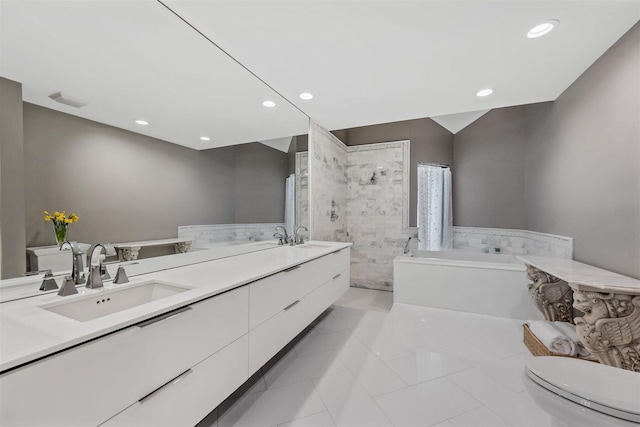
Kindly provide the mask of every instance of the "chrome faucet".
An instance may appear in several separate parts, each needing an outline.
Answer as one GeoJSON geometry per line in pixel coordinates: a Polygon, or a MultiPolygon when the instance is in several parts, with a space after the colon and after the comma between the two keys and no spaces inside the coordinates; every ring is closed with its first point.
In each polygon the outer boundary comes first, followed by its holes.
{"type": "Polygon", "coordinates": [[[280,225],[275,227],[276,233],[274,233],[274,237],[278,237],[279,238],[281,243],[279,244],[291,244],[291,238],[288,234],[286,228],[280,225]],[[278,233],[277,234],[278,230],[282,230],[282,233],[278,233]]]}
{"type": "Polygon", "coordinates": [[[300,244],[304,244],[304,240],[302,236],[302,235],[299,234],[299,231],[302,229],[308,232],[308,228],[304,226],[297,226],[295,229],[294,239],[293,239],[296,245],[300,244]]]}
{"type": "Polygon", "coordinates": [[[404,248],[403,252],[404,254],[408,254],[410,252],[409,249],[409,244],[412,237],[409,237],[406,242],[404,248]]]}
{"type": "Polygon", "coordinates": [[[106,272],[106,269],[103,265],[100,256],[104,250],[106,256],[112,256],[116,254],[114,247],[110,243],[102,244],[99,243],[95,245],[92,251],[89,263],[89,275],[86,286],[88,288],[94,289],[103,287],[103,276],[106,272]]]}
{"type": "Polygon", "coordinates": [[[60,247],[61,252],[66,245],[68,245],[72,252],[72,273],[71,277],[73,281],[76,285],[85,283],[86,279],[85,279],[83,259],[84,252],[83,252],[75,241],[65,241],[60,247]]]}

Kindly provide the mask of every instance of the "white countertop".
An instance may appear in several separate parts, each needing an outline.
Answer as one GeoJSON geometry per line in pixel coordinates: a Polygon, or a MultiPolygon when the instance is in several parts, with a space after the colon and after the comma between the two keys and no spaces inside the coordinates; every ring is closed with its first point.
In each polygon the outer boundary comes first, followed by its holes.
{"type": "Polygon", "coordinates": [[[640,280],[612,272],[575,261],[566,259],[548,257],[528,256],[518,256],[524,263],[530,265],[548,273],[568,283],[573,288],[578,290],[621,293],[636,295],[640,295],[640,280]]]}
{"type": "MultiPolygon", "coordinates": [[[[130,283],[118,285],[107,282],[103,288],[94,290],[79,287],[79,294],[66,297],[61,297],[51,293],[0,304],[0,371],[4,371],[53,353],[167,312],[249,283],[293,266],[350,246],[350,243],[311,241],[308,248],[303,245],[296,247],[284,246],[207,261],[215,250],[194,252],[150,259],[149,265],[155,263],[154,268],[168,268],[161,271],[144,274],[131,278],[130,283]],[[157,280],[193,288],[191,290],[86,322],[76,321],[46,310],[39,306],[59,301],[69,301],[82,295],[97,294],[106,290],[117,289],[150,280],[157,280]],[[183,266],[174,265],[186,261],[192,265],[183,266]],[[203,262],[196,263],[195,258],[200,258],[203,262]]],[[[152,268],[144,263],[130,266],[126,269],[145,268],[152,268]]]]}

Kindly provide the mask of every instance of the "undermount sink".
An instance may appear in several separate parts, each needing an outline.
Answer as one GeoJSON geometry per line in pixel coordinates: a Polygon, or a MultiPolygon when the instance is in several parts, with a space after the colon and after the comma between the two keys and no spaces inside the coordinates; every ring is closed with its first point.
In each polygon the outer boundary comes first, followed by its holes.
{"type": "Polygon", "coordinates": [[[82,322],[92,320],[151,302],[181,293],[192,289],[187,287],[156,281],[142,283],[128,286],[121,289],[105,290],[97,292],[93,292],[89,295],[77,298],[70,301],[57,302],[39,307],[68,318],[82,322]]]}

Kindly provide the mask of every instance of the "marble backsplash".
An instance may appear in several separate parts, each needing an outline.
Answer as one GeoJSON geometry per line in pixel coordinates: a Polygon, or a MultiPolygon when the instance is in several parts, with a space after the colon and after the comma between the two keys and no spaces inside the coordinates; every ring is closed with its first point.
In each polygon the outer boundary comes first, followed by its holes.
{"type": "Polygon", "coordinates": [[[525,230],[490,228],[453,226],[453,249],[494,252],[495,248],[499,248],[501,253],[507,253],[519,255],[547,256],[568,259],[573,259],[573,238],[525,230]]]}
{"type": "Polygon", "coordinates": [[[194,240],[192,247],[195,249],[211,244],[258,241],[274,239],[273,235],[276,226],[285,225],[282,223],[255,223],[251,224],[225,224],[178,226],[178,238],[190,238],[194,240]]]}

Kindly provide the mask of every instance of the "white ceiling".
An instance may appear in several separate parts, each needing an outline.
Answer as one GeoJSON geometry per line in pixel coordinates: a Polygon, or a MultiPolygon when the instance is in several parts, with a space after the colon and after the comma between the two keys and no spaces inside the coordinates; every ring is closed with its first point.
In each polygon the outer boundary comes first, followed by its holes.
{"type": "Polygon", "coordinates": [[[332,130],[416,118],[436,116],[508,106],[554,100],[609,47],[640,19],[640,2],[608,0],[600,1],[506,1],[486,0],[462,1],[215,1],[166,0],[167,4],[317,121],[332,130]],[[546,37],[528,40],[525,33],[535,25],[551,17],[560,20],[560,26],[546,37]],[[475,97],[476,91],[486,87],[495,88],[495,94],[485,98],[475,97]],[[313,101],[302,101],[297,96],[305,90],[315,94],[313,101]]]}
{"type": "Polygon", "coordinates": [[[105,1],[101,0],[37,1],[1,0],[0,75],[23,83],[24,99],[29,102],[198,149],[280,138],[307,132],[307,117],[254,76],[258,77],[329,130],[416,118],[442,116],[556,99],[594,61],[640,19],[640,1],[620,1],[492,1],[220,1],[164,0],[165,4],[236,59],[230,58],[156,0],[105,1]],[[560,19],[560,27],[541,39],[526,39],[526,30],[548,18],[560,19]],[[47,97],[58,90],[89,100],[89,106],[77,109],[56,103],[47,97]],[[493,87],[496,93],[484,99],[474,96],[483,87],[493,87]],[[297,95],[306,90],[316,95],[312,101],[301,101],[297,95]],[[138,117],[152,123],[145,128],[132,123],[138,117]],[[269,98],[278,104],[270,110],[260,104],[269,98]],[[200,141],[201,135],[211,136],[211,142],[200,141]]]}

